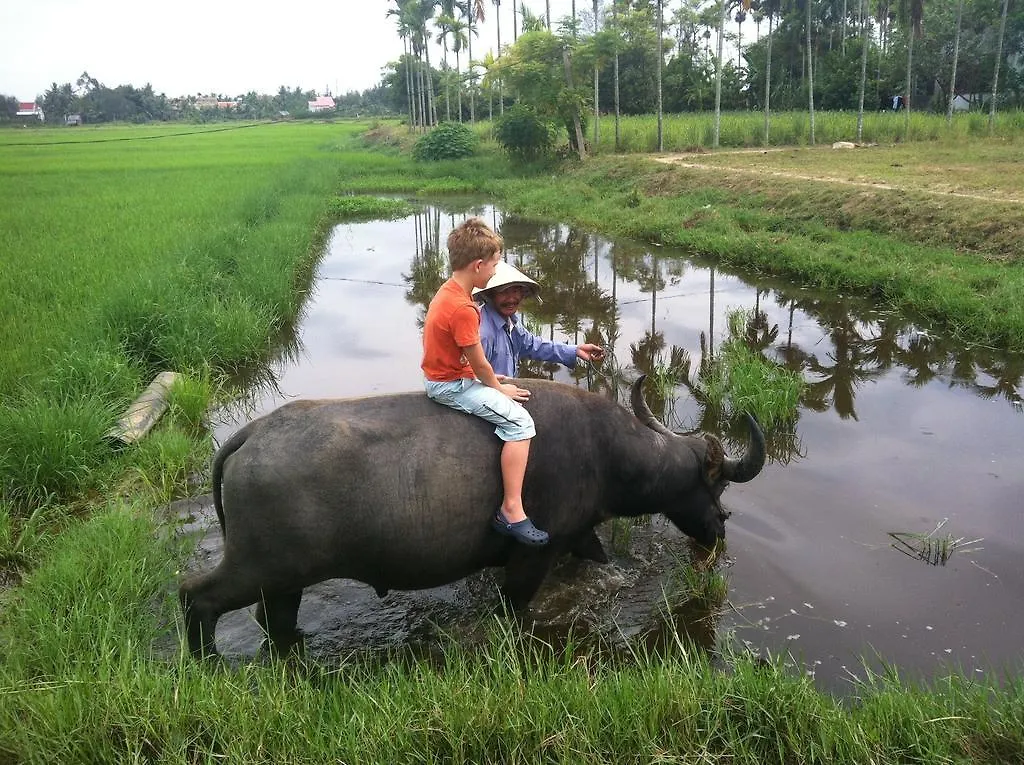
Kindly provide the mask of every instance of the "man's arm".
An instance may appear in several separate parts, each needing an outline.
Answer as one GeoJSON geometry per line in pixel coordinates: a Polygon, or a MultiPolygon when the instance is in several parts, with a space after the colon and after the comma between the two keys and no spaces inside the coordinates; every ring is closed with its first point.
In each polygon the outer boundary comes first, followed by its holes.
{"type": "Polygon", "coordinates": [[[560,363],[570,368],[574,367],[577,358],[589,361],[600,361],[604,355],[603,349],[599,346],[589,343],[574,345],[546,340],[529,332],[520,322],[516,322],[513,337],[521,357],[540,361],[560,363]]]}

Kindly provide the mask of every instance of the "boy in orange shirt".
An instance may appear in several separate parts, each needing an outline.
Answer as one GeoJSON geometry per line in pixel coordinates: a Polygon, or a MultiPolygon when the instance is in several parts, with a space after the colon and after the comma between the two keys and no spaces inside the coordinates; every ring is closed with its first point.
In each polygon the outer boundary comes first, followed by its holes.
{"type": "Polygon", "coordinates": [[[433,400],[458,410],[479,416],[496,425],[495,433],[505,442],[500,455],[504,494],[503,501],[492,522],[495,530],[529,546],[547,545],[549,535],[535,526],[525,513],[521,496],[531,440],[536,431],[532,418],[520,402],[528,400],[529,391],[497,377],[486,358],[481,344],[479,311],[471,296],[473,288],[483,288],[493,275],[501,254],[504,240],[480,218],[471,218],[452,231],[447,242],[452,275],[440,288],[430,303],[425,320],[423,338],[424,351],[421,367],[424,373],[427,395],[433,400]]]}

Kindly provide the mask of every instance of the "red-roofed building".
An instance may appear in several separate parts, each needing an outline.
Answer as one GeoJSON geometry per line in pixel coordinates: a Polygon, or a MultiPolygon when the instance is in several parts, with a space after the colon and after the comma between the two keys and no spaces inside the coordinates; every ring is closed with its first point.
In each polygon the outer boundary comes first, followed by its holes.
{"type": "Polygon", "coordinates": [[[320,96],[312,101],[308,101],[308,108],[310,112],[316,112],[333,111],[337,108],[334,99],[330,96],[320,96]]]}
{"type": "Polygon", "coordinates": [[[42,108],[38,106],[35,102],[19,102],[18,110],[15,116],[22,117],[32,117],[36,118],[40,121],[44,121],[44,114],[42,108]]]}

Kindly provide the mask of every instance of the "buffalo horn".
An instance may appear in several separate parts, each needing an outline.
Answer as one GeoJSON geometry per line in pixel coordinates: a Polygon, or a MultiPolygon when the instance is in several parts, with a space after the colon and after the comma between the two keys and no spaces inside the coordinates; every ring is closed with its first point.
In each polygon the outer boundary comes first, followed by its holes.
{"type": "Polygon", "coordinates": [[[764,464],[766,456],[766,448],[763,434],[755,418],[745,413],[750,433],[748,449],[742,458],[726,458],[723,463],[722,474],[726,480],[737,483],[747,482],[754,478],[761,470],[764,464]]]}
{"type": "Polygon", "coordinates": [[[667,437],[676,437],[676,435],[659,421],[657,419],[650,410],[645,400],[642,389],[643,383],[647,375],[642,375],[632,384],[631,397],[631,402],[635,416],[645,425],[651,429],[667,437]]]}

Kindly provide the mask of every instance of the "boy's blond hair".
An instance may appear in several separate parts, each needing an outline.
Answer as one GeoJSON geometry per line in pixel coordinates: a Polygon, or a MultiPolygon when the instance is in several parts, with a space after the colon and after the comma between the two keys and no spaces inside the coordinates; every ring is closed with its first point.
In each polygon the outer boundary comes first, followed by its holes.
{"type": "Polygon", "coordinates": [[[477,260],[488,260],[503,248],[503,240],[501,236],[492,230],[482,218],[476,217],[468,219],[452,231],[449,236],[447,242],[450,266],[453,272],[460,270],[477,260]]]}

